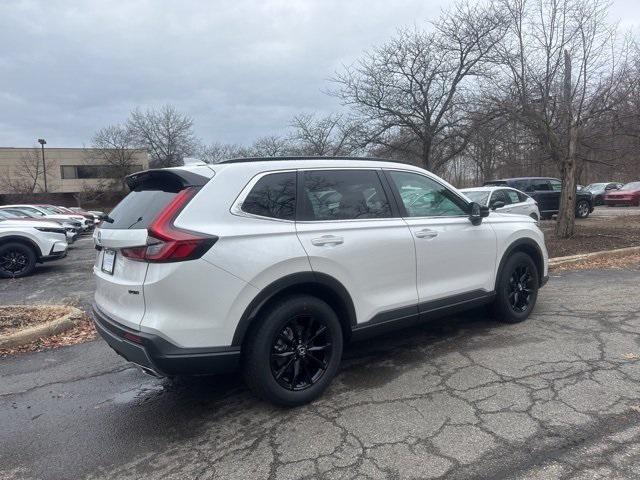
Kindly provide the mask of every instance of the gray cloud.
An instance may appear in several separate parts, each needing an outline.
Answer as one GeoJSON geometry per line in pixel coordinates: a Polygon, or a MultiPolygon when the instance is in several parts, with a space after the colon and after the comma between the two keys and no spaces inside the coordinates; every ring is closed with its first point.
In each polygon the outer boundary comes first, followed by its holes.
{"type": "MultiPolygon", "coordinates": [[[[452,0],[307,0],[172,1],[144,0],[79,2],[74,0],[8,1],[0,2],[0,146],[27,146],[43,135],[51,146],[78,146],[88,143],[93,132],[99,127],[124,120],[131,109],[170,103],[194,117],[197,135],[207,141],[248,143],[257,136],[284,132],[293,114],[303,111],[328,112],[339,108],[335,100],[321,93],[329,76],[343,63],[350,63],[365,50],[388,39],[399,26],[425,24],[426,20],[435,18],[452,0]]],[[[636,0],[617,0],[612,14],[624,18],[623,26],[637,26],[640,21],[640,3],[636,0]]]]}

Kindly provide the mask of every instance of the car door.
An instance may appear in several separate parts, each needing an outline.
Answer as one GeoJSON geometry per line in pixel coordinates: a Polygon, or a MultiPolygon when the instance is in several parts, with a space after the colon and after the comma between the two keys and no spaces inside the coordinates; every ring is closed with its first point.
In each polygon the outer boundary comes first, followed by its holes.
{"type": "Polygon", "coordinates": [[[519,214],[524,215],[530,215],[530,206],[526,202],[521,200],[519,195],[517,191],[512,189],[506,189],[502,191],[508,200],[509,213],[519,214]]]}
{"type": "Polygon", "coordinates": [[[315,169],[299,171],[298,203],[296,224],[297,234],[307,254],[313,271],[329,275],[342,283],[351,296],[354,303],[358,323],[374,320],[384,319],[386,315],[397,316],[417,314],[417,295],[415,270],[416,258],[412,236],[405,222],[400,218],[379,170],[373,169],[315,169]]]}
{"type": "Polygon", "coordinates": [[[532,195],[538,203],[541,212],[555,212],[558,210],[559,200],[559,194],[557,199],[555,199],[556,194],[552,191],[550,183],[548,179],[534,179],[532,182],[531,189],[534,193],[532,195]]]}
{"type": "Polygon", "coordinates": [[[549,179],[549,183],[551,190],[549,194],[550,204],[555,212],[559,210],[560,201],[562,186],[561,181],[556,179],[549,179]]]}
{"type": "Polygon", "coordinates": [[[469,204],[461,196],[434,178],[418,172],[398,170],[387,170],[386,174],[399,204],[404,219],[408,224],[414,239],[417,260],[416,279],[421,311],[428,311],[438,304],[459,303],[493,290],[493,282],[496,257],[496,234],[487,221],[474,226],[468,218],[469,204]]]}

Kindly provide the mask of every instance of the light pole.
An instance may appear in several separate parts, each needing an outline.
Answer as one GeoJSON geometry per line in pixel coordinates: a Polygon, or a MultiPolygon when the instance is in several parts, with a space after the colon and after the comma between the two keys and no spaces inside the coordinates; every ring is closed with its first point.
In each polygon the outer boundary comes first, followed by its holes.
{"type": "Polygon", "coordinates": [[[45,139],[38,139],[38,143],[42,144],[41,145],[42,155],[43,170],[44,180],[44,191],[47,192],[47,184],[46,169],[45,156],[44,149],[44,145],[47,143],[45,139]]]}

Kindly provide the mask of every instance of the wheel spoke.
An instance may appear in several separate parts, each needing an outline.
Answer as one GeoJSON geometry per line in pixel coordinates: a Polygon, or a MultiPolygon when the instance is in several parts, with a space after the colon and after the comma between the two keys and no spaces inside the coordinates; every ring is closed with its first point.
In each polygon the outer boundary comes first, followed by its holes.
{"type": "Polygon", "coordinates": [[[326,362],[322,361],[317,358],[312,354],[311,353],[307,353],[307,357],[313,361],[317,364],[320,365],[323,370],[326,369],[327,366],[326,362]]]}
{"type": "Polygon", "coordinates": [[[331,346],[331,343],[327,343],[327,344],[319,346],[313,346],[308,348],[308,351],[311,352],[316,352],[323,351],[327,349],[331,346]]]}
{"type": "Polygon", "coordinates": [[[294,353],[293,351],[286,351],[282,352],[279,352],[273,353],[270,355],[274,358],[286,358],[291,356],[295,354],[294,353]]]}
{"type": "Polygon", "coordinates": [[[296,358],[291,358],[275,375],[275,379],[277,380],[281,378],[284,373],[288,370],[293,363],[295,359],[296,358]]]}
{"type": "Polygon", "coordinates": [[[307,340],[306,344],[308,345],[312,343],[316,338],[324,333],[327,329],[327,327],[326,326],[322,326],[322,327],[318,329],[312,337],[307,340]]]}
{"type": "Polygon", "coordinates": [[[291,385],[292,389],[295,389],[297,382],[298,376],[300,372],[300,359],[295,359],[294,364],[294,368],[292,380],[291,385]]]}

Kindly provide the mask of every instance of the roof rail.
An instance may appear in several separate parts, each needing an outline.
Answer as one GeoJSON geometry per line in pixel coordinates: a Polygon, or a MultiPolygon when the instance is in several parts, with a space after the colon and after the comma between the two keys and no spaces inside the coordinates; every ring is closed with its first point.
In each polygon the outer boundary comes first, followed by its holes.
{"type": "Polygon", "coordinates": [[[402,163],[396,161],[382,158],[372,157],[341,156],[276,156],[274,157],[248,157],[234,158],[220,161],[218,164],[223,164],[242,163],[262,161],[275,161],[298,160],[312,161],[313,160],[352,160],[356,161],[360,160],[365,161],[376,161],[383,162],[402,163]]]}

